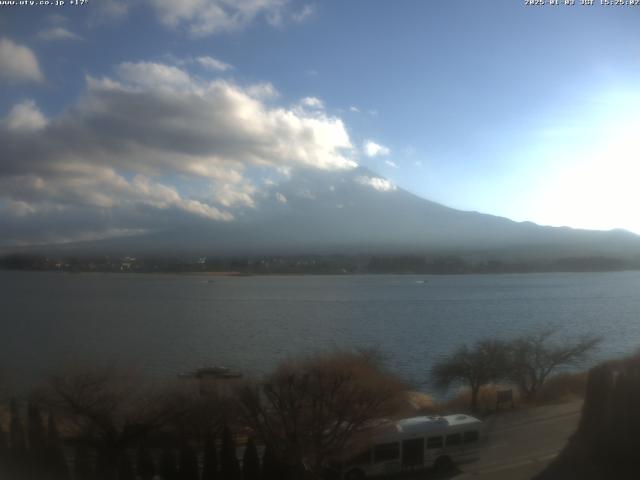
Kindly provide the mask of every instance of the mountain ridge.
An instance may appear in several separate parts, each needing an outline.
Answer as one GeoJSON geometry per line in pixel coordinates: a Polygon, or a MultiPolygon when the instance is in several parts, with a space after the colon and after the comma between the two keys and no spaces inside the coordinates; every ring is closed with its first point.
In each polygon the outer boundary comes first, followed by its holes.
{"type": "Polygon", "coordinates": [[[137,255],[149,254],[246,255],[291,254],[401,254],[458,253],[535,258],[575,255],[588,256],[640,256],[640,236],[622,229],[603,231],[544,226],[529,221],[517,222],[504,217],[472,211],[459,210],[425,199],[394,185],[383,177],[363,167],[351,170],[326,172],[298,172],[286,181],[268,186],[260,194],[260,201],[256,207],[234,210],[235,220],[228,222],[196,221],[171,229],[134,236],[29,248],[40,252],[65,251],[92,254],[108,254],[123,253],[137,255]]]}

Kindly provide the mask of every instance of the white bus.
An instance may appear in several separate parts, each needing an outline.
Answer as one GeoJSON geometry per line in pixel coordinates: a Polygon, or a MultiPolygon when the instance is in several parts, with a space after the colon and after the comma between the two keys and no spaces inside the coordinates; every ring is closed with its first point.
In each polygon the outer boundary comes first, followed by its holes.
{"type": "Polygon", "coordinates": [[[344,480],[360,480],[370,477],[415,471],[430,468],[446,470],[454,464],[474,459],[478,456],[482,422],[474,417],[460,414],[444,416],[423,416],[408,418],[393,422],[386,422],[374,428],[368,441],[366,449],[345,463],[342,470],[344,480]]]}

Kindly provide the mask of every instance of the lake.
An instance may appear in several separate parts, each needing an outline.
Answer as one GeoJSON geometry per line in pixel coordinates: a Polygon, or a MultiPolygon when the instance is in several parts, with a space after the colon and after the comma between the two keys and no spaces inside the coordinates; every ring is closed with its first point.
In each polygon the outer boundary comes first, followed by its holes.
{"type": "Polygon", "coordinates": [[[460,344],[487,337],[509,337],[547,326],[558,326],[562,337],[593,333],[605,337],[594,360],[632,353],[640,346],[640,272],[435,276],[415,275],[211,277],[194,275],[92,274],[37,273],[0,271],[1,310],[0,331],[0,371],[7,381],[23,383],[73,362],[106,362],[135,367],[148,374],[166,376],[204,365],[225,365],[252,375],[267,372],[279,361],[296,355],[343,347],[377,347],[387,354],[390,366],[419,388],[425,388],[430,365],[460,344]]]}

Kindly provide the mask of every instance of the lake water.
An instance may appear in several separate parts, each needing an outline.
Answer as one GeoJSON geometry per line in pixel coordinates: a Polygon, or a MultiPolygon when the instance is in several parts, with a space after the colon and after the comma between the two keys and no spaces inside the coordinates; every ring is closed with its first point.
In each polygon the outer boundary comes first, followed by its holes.
{"type": "Polygon", "coordinates": [[[460,344],[486,337],[510,337],[543,326],[559,326],[563,335],[598,334],[605,338],[594,359],[628,354],[640,347],[640,272],[560,274],[433,276],[388,275],[344,276],[212,277],[189,275],[77,274],[13,272],[0,271],[0,373],[7,378],[22,382],[74,362],[112,362],[122,366],[133,366],[149,374],[170,375],[206,364],[223,365],[255,375],[268,371],[279,361],[296,355],[340,347],[378,347],[389,356],[389,365],[418,387],[424,388],[430,364],[460,344]]]}

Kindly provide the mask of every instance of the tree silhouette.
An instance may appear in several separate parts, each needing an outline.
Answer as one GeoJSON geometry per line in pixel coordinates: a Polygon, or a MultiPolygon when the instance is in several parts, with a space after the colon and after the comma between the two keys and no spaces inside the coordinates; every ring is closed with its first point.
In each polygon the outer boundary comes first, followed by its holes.
{"type": "Polygon", "coordinates": [[[74,454],[74,480],[93,480],[93,472],[89,455],[89,449],[84,445],[81,444],[76,446],[74,454]]]}
{"type": "Polygon", "coordinates": [[[2,427],[2,425],[0,422],[0,478],[4,478],[8,477],[9,472],[8,471],[9,449],[8,448],[7,437],[2,427]]]}
{"type": "Polygon", "coordinates": [[[205,440],[203,465],[202,480],[216,480],[219,478],[218,471],[218,455],[214,436],[208,435],[205,440]]]}
{"type": "Polygon", "coordinates": [[[277,457],[287,461],[298,478],[305,469],[315,476],[322,475],[328,462],[341,459],[356,447],[357,437],[369,428],[371,420],[395,414],[400,406],[406,387],[399,379],[384,369],[377,360],[369,355],[349,352],[336,352],[329,355],[317,355],[295,362],[285,362],[261,384],[247,384],[238,390],[238,403],[243,419],[266,445],[277,450],[277,457]]]}
{"type": "Polygon", "coordinates": [[[159,473],[163,480],[177,480],[180,478],[178,473],[178,469],[176,463],[174,452],[168,448],[165,448],[162,452],[160,459],[160,466],[159,473]]]}
{"type": "MultiPolygon", "coordinates": [[[[47,394],[50,404],[65,416],[65,425],[77,442],[81,442],[96,451],[95,472],[98,480],[113,480],[116,476],[122,454],[135,448],[152,432],[180,418],[186,408],[174,390],[157,390],[149,388],[135,375],[110,368],[96,368],[63,373],[52,377],[47,394]]],[[[138,472],[146,480],[153,477],[154,471],[149,472],[144,469],[138,472]]]]}
{"type": "Polygon", "coordinates": [[[137,466],[136,471],[141,480],[152,480],[155,474],[155,467],[150,453],[143,442],[139,446],[137,453],[137,466]]]}
{"type": "Polygon", "coordinates": [[[119,457],[115,456],[116,452],[114,450],[107,448],[99,448],[97,452],[95,464],[95,478],[98,480],[115,480],[117,476],[117,469],[119,457]]]}
{"type": "Polygon", "coordinates": [[[243,480],[260,480],[260,462],[256,446],[253,438],[250,438],[246,445],[243,457],[243,480]]]}
{"type": "Polygon", "coordinates": [[[50,473],[47,463],[43,421],[38,405],[31,402],[27,403],[27,423],[26,427],[27,433],[28,455],[28,464],[26,467],[29,476],[36,478],[44,477],[50,473]]]}
{"type": "Polygon", "coordinates": [[[69,471],[60,442],[55,416],[52,411],[49,411],[47,426],[47,436],[44,449],[44,461],[45,467],[51,480],[63,480],[69,478],[69,471]]]}
{"type": "Polygon", "coordinates": [[[11,399],[10,406],[10,448],[14,453],[23,454],[26,450],[25,432],[23,426],[20,416],[19,407],[17,402],[15,399],[11,399]]]}
{"type": "Polygon", "coordinates": [[[179,480],[198,480],[199,477],[198,472],[198,462],[196,452],[189,444],[185,443],[180,450],[179,473],[179,480]]]}
{"type": "Polygon", "coordinates": [[[485,340],[477,342],[471,349],[466,345],[461,346],[454,354],[435,364],[431,371],[436,383],[442,387],[447,387],[453,383],[465,384],[471,389],[471,402],[470,407],[472,411],[477,411],[478,406],[477,401],[481,387],[489,383],[497,381],[507,375],[508,353],[508,347],[504,342],[495,340],[485,340]]]}
{"type": "Polygon", "coordinates": [[[287,469],[286,464],[279,459],[275,449],[267,443],[263,454],[262,477],[261,475],[262,480],[286,480],[287,476],[287,469]]]}
{"type": "Polygon", "coordinates": [[[29,449],[33,457],[36,456],[40,462],[45,446],[44,429],[42,417],[39,406],[32,403],[28,403],[27,410],[27,428],[29,449]]]}
{"type": "Polygon", "coordinates": [[[29,464],[27,456],[25,433],[21,418],[18,403],[13,398],[10,402],[10,420],[9,443],[9,473],[10,477],[20,478],[25,475],[29,464]]]}
{"type": "Polygon", "coordinates": [[[518,387],[522,395],[528,400],[536,399],[537,394],[550,374],[559,368],[579,364],[584,361],[600,342],[602,338],[591,336],[584,336],[572,341],[567,339],[557,343],[553,343],[553,335],[557,332],[551,328],[517,338],[510,345],[510,355],[508,369],[509,377],[518,387]]]}
{"type": "Polygon", "coordinates": [[[236,453],[236,448],[230,428],[226,424],[223,429],[222,443],[220,456],[221,476],[223,480],[241,480],[241,475],[240,469],[236,453]]]}
{"type": "Polygon", "coordinates": [[[132,464],[129,455],[125,453],[121,457],[118,469],[118,480],[135,480],[135,477],[132,464]]]}

